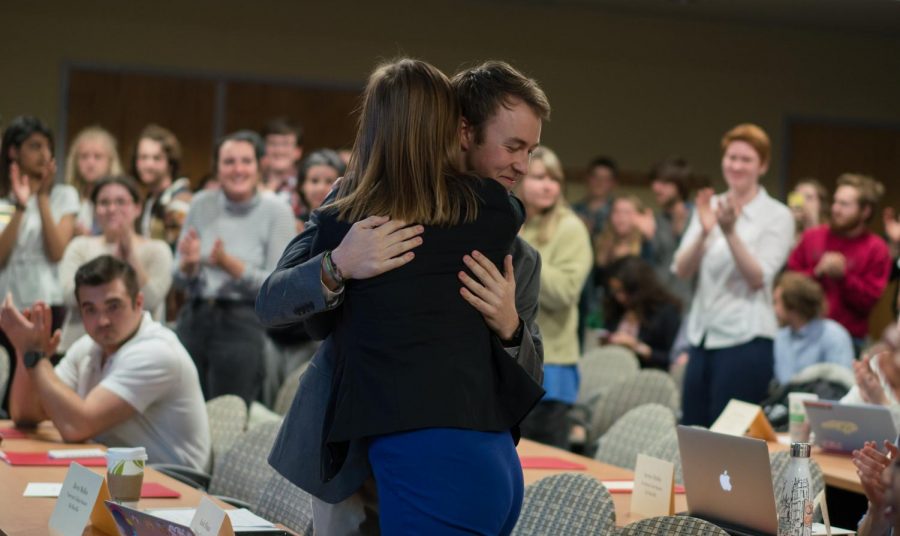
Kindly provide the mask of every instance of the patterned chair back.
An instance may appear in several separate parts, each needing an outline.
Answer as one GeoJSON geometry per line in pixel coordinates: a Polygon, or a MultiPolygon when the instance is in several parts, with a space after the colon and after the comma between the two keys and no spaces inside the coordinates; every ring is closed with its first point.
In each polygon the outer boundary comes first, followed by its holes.
{"type": "Polygon", "coordinates": [[[576,535],[595,535],[602,536],[615,534],[615,506],[608,491],[601,482],[587,475],[572,473],[562,473],[542,479],[526,488],[522,510],[516,526],[512,532],[513,536],[576,535]]]}
{"type": "Polygon", "coordinates": [[[599,448],[594,458],[599,461],[628,469],[634,470],[638,453],[644,453],[649,454],[650,447],[670,431],[674,434],[676,421],[673,411],[668,407],[654,403],[642,405],[630,410],[617,420],[600,439],[599,448]]]}

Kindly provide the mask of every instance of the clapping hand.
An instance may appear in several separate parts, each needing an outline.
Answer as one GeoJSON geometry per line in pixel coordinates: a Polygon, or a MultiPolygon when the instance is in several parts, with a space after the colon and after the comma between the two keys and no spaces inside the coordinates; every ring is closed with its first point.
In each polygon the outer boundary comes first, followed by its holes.
{"type": "Polygon", "coordinates": [[[727,195],[721,198],[716,208],[716,219],[724,234],[728,235],[732,233],[741,212],[741,207],[734,200],[731,196],[727,195]]]}
{"type": "Polygon", "coordinates": [[[703,188],[698,191],[696,197],[696,208],[699,220],[705,235],[710,233],[717,223],[717,216],[712,207],[712,199],[714,195],[714,191],[710,188],[703,188]]]}
{"type": "Polygon", "coordinates": [[[31,195],[30,181],[27,175],[21,173],[21,170],[17,162],[13,162],[10,166],[10,177],[11,191],[17,203],[22,205],[26,204],[31,195]]]}
{"type": "Polygon", "coordinates": [[[883,211],[883,221],[886,234],[889,242],[895,246],[900,245],[900,220],[897,216],[895,210],[891,207],[886,207],[883,211]]]}
{"type": "Polygon", "coordinates": [[[886,394],[877,375],[872,371],[870,363],[873,358],[877,358],[880,352],[877,348],[864,353],[860,360],[853,362],[854,376],[861,396],[864,402],[871,404],[886,405],[888,401],[886,394]]]}
{"type": "Polygon", "coordinates": [[[178,252],[181,258],[181,271],[189,275],[195,275],[199,269],[200,263],[200,240],[196,229],[190,227],[178,243],[178,252]]]}
{"type": "Polygon", "coordinates": [[[55,353],[61,338],[60,330],[51,333],[52,325],[52,312],[50,307],[42,302],[36,302],[31,310],[27,309],[20,312],[13,303],[11,294],[9,293],[0,308],[0,326],[16,349],[20,360],[25,351],[42,351],[46,354],[51,355],[55,353]]]}
{"type": "Polygon", "coordinates": [[[852,461],[857,469],[857,473],[866,496],[872,506],[880,509],[885,506],[885,493],[887,486],[883,478],[884,471],[890,467],[891,461],[897,458],[898,450],[896,446],[888,441],[884,441],[885,453],[878,451],[876,442],[869,441],[865,443],[864,448],[852,451],[852,461]]]}
{"type": "Polygon", "coordinates": [[[843,254],[836,252],[825,252],[820,259],[814,269],[814,274],[818,275],[825,275],[832,278],[839,278],[844,276],[846,269],[846,259],[843,254]]]}

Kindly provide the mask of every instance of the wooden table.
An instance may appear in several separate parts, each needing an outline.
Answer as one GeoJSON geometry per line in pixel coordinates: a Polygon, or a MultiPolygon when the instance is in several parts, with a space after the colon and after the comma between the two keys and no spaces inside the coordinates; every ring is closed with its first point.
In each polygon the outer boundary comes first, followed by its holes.
{"type": "MultiPolygon", "coordinates": [[[[528,469],[524,470],[524,479],[526,485],[533,483],[545,477],[564,472],[571,472],[589,475],[599,480],[633,480],[633,472],[629,470],[607,464],[557,448],[537,443],[523,438],[520,442],[517,449],[521,456],[532,456],[553,457],[584,465],[587,469],[579,471],[528,469]]],[[[631,493],[613,493],[612,496],[615,507],[617,526],[623,526],[643,518],[640,516],[632,515],[630,509],[631,493]]],[[[675,494],[675,512],[682,512],[687,510],[687,502],[684,494],[675,494]]]]}
{"type": "MultiPolygon", "coordinates": [[[[811,456],[820,466],[823,472],[826,485],[860,494],[865,494],[853,463],[850,454],[839,453],[824,451],[817,447],[813,447],[811,456]]],[[[789,450],[789,445],[784,442],[767,442],[770,452],[789,450]]],[[[786,434],[780,434],[780,437],[786,437],[786,434]]]]}
{"type": "MultiPolygon", "coordinates": [[[[28,482],[63,482],[68,468],[63,466],[55,467],[20,466],[14,467],[0,460],[0,529],[11,536],[47,535],[48,531],[48,523],[56,502],[54,498],[27,498],[22,496],[28,482]]],[[[66,444],[62,442],[58,433],[50,422],[44,422],[33,432],[28,432],[28,439],[4,439],[1,446],[2,450],[44,452],[52,449],[85,448],[84,444],[66,444]]],[[[144,482],[156,482],[180,493],[181,497],[174,499],[141,499],[139,504],[141,508],[194,507],[198,505],[203,493],[151,469],[146,468],[144,482]]],[[[100,531],[92,530],[89,526],[84,535],[102,535],[100,531]]],[[[92,467],[88,469],[100,474],[106,472],[104,467],[92,467]]],[[[12,427],[11,421],[0,420],[0,428],[12,427]]]]}

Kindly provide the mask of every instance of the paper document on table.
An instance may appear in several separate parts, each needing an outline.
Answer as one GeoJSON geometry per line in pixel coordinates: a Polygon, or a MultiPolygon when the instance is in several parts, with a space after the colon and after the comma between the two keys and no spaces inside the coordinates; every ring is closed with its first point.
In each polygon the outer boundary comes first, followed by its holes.
{"type": "MultiPolygon", "coordinates": [[[[812,528],[812,536],[826,536],[826,528],[824,524],[820,523],[813,523],[812,528]]],[[[856,534],[855,531],[850,530],[831,526],[831,534],[835,536],[844,535],[852,535],[856,534]]]]}
{"type": "Polygon", "coordinates": [[[86,449],[57,449],[48,451],[48,456],[52,459],[92,458],[105,457],[106,455],[106,451],[98,448],[90,448],[86,449]]]}
{"type": "Polygon", "coordinates": [[[33,482],[28,483],[23,494],[24,497],[45,497],[54,498],[58,497],[63,485],[62,483],[50,483],[33,482]]]}
{"type": "MultiPolygon", "coordinates": [[[[271,529],[275,527],[274,524],[245,509],[235,509],[233,510],[226,510],[235,532],[246,532],[255,529],[271,529]]],[[[173,508],[169,509],[149,509],[144,512],[166,520],[185,526],[189,526],[196,513],[196,508],[173,508]]]]}

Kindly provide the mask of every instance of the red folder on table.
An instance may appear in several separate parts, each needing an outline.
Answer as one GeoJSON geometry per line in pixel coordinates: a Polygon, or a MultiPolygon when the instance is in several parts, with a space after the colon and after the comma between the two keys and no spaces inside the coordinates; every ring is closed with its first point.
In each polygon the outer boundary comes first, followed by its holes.
{"type": "Polygon", "coordinates": [[[554,457],[536,456],[524,456],[519,458],[523,469],[539,469],[562,470],[585,470],[587,467],[581,464],[554,457]]]}
{"type": "Polygon", "coordinates": [[[143,483],[141,489],[141,498],[178,498],[182,495],[178,492],[158,483],[150,482],[152,483],[143,483]]]}
{"type": "Polygon", "coordinates": [[[0,428],[0,437],[7,439],[23,439],[27,438],[26,433],[22,430],[15,428],[9,427],[7,428],[0,428]]]}
{"type": "Polygon", "coordinates": [[[68,467],[72,461],[87,467],[105,467],[107,462],[105,457],[73,458],[67,458],[59,459],[51,458],[47,452],[29,452],[1,451],[0,457],[9,464],[13,466],[61,466],[68,467]]]}

